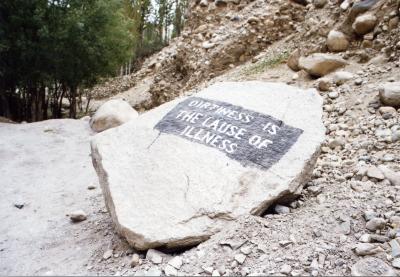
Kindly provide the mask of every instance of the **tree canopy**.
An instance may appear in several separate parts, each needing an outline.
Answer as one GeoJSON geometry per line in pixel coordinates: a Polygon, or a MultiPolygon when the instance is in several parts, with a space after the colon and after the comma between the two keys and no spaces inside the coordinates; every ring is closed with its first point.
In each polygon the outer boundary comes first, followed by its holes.
{"type": "Polygon", "coordinates": [[[182,10],[185,0],[157,0],[153,3],[149,0],[1,0],[0,5],[0,116],[4,116],[17,120],[34,121],[62,117],[63,98],[69,100],[69,110],[67,116],[74,118],[77,116],[77,107],[83,93],[83,88],[92,86],[101,78],[116,75],[122,65],[152,53],[167,44],[172,35],[179,35],[183,22],[182,10]]]}

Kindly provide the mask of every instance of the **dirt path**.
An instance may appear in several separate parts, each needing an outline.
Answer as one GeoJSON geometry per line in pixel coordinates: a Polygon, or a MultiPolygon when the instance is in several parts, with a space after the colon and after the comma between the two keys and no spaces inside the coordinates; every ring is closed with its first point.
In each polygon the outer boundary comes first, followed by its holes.
{"type": "Polygon", "coordinates": [[[30,124],[10,124],[0,123],[0,173],[1,179],[0,224],[0,275],[71,275],[88,273],[86,265],[97,249],[106,248],[111,241],[110,222],[105,210],[100,189],[97,185],[97,177],[91,164],[89,141],[92,134],[87,121],[73,120],[53,120],[30,124]],[[82,223],[72,224],[66,214],[81,209],[88,213],[88,219],[82,223]],[[96,189],[88,190],[90,184],[96,185],[96,189]],[[20,210],[14,205],[24,205],[20,210]]]}

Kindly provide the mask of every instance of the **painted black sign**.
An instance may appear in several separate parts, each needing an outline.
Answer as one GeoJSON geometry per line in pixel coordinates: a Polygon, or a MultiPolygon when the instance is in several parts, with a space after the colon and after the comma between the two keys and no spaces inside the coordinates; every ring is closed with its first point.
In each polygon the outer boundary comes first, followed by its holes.
{"type": "Polygon", "coordinates": [[[303,130],[286,125],[283,121],[273,118],[272,116],[266,115],[224,102],[205,99],[197,97],[190,97],[177,105],[158,122],[154,128],[162,133],[173,134],[189,140],[195,142],[209,146],[224,152],[227,156],[239,162],[244,166],[254,166],[268,169],[275,163],[286,153],[302,134],[303,130]]]}

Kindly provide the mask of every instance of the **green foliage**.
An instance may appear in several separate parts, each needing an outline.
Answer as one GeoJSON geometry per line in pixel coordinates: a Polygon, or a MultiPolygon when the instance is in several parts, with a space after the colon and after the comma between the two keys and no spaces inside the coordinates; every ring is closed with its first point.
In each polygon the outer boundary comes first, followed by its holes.
{"type": "Polygon", "coordinates": [[[244,74],[248,75],[252,75],[261,73],[270,68],[272,68],[286,61],[289,56],[290,53],[288,51],[284,51],[269,57],[253,65],[252,65],[244,70],[244,74]]]}
{"type": "Polygon", "coordinates": [[[173,35],[179,35],[183,25],[183,14],[188,0],[0,0],[0,116],[11,117],[15,120],[25,120],[32,121],[45,119],[49,117],[57,118],[62,116],[61,106],[63,98],[67,97],[70,103],[69,117],[76,117],[79,104],[85,87],[92,86],[101,78],[115,75],[123,64],[131,64],[132,59],[140,59],[151,54],[165,46],[173,35]]]}
{"type": "MultiPolygon", "coordinates": [[[[39,120],[47,117],[48,104],[61,105],[62,97],[66,96],[71,100],[70,117],[76,117],[76,101],[78,88],[92,85],[100,78],[114,74],[121,64],[129,60],[132,55],[133,42],[130,27],[131,22],[123,15],[122,4],[120,0],[1,0],[0,8],[0,115],[12,116],[17,119],[32,120],[39,120]],[[60,95],[58,87],[63,91],[60,95]]],[[[56,114],[53,110],[52,117],[61,117],[60,111],[56,114]]]]}

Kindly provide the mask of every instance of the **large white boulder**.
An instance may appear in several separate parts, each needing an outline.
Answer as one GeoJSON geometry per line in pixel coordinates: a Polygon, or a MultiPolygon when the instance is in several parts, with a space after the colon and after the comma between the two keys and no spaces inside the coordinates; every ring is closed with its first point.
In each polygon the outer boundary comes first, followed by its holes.
{"type": "Polygon", "coordinates": [[[325,130],[322,120],[322,99],[314,89],[304,90],[279,83],[251,82],[228,82],[216,84],[191,97],[182,98],[162,105],[142,115],[139,119],[95,136],[91,144],[93,163],[98,174],[108,209],[119,233],[124,236],[133,247],[142,250],[161,246],[171,248],[192,245],[204,241],[230,221],[244,214],[260,215],[275,201],[298,192],[310,176],[324,138],[325,130]]]}
{"type": "Polygon", "coordinates": [[[337,55],[331,54],[319,53],[315,53],[305,57],[300,57],[299,62],[299,67],[305,71],[312,76],[317,77],[321,77],[326,75],[330,73],[343,66],[347,65],[347,63],[344,59],[337,55]]]}
{"type": "Polygon", "coordinates": [[[116,127],[138,117],[138,113],[125,101],[121,99],[112,99],[100,106],[90,121],[90,125],[93,130],[97,132],[101,132],[108,129],[116,127]]]}

